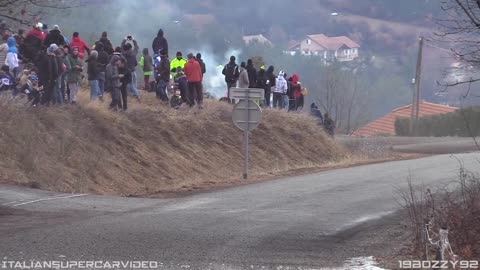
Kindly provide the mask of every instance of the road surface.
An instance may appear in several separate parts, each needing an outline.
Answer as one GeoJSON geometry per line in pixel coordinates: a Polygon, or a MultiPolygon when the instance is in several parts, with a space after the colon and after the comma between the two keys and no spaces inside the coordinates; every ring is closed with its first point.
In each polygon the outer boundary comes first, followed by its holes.
{"type": "MultiPolygon", "coordinates": [[[[370,250],[355,250],[349,244],[349,238],[361,232],[345,233],[370,220],[380,220],[400,208],[395,196],[397,187],[405,187],[407,175],[412,174],[414,182],[427,184],[440,183],[455,179],[459,167],[457,159],[449,155],[442,155],[413,160],[400,161],[327,171],[310,175],[293,177],[179,198],[165,199],[125,198],[77,194],[61,194],[9,186],[0,186],[0,255],[3,260],[152,260],[162,262],[162,269],[247,269],[264,267],[268,269],[303,269],[341,266],[348,256],[371,256],[370,250]]],[[[478,168],[477,153],[456,155],[472,170],[478,168]]],[[[380,247],[387,247],[388,241],[380,247]]]]}

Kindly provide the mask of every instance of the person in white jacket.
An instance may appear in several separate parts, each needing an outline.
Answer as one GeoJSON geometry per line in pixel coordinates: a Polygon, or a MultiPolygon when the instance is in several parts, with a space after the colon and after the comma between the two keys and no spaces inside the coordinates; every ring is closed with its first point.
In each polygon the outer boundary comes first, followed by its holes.
{"type": "Polygon", "coordinates": [[[8,50],[6,55],[5,64],[6,65],[8,66],[10,71],[10,75],[15,79],[17,78],[19,64],[18,55],[15,38],[13,37],[9,37],[7,41],[8,46],[8,50]]]}
{"type": "Polygon", "coordinates": [[[286,95],[288,89],[288,85],[287,82],[284,77],[285,73],[282,71],[280,71],[277,78],[276,79],[276,83],[274,87],[273,88],[273,108],[277,108],[282,109],[284,108],[283,99],[284,101],[284,95],[286,95]]]}

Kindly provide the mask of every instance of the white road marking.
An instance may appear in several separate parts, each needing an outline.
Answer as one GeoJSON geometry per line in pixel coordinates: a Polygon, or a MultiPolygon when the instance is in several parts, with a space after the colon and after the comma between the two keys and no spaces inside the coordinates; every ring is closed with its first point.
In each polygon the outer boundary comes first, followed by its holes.
{"type": "Polygon", "coordinates": [[[166,206],[165,209],[167,211],[188,210],[187,209],[199,208],[200,206],[214,202],[217,199],[209,198],[204,198],[202,199],[196,199],[183,202],[176,203],[169,205],[166,206]]]}
{"type": "Polygon", "coordinates": [[[16,203],[21,202],[22,202],[22,200],[19,200],[15,201],[9,202],[2,204],[3,206],[16,203]]]}
{"type": "Polygon", "coordinates": [[[38,202],[51,200],[60,199],[65,199],[79,197],[89,195],[87,194],[77,194],[75,195],[63,196],[50,197],[34,200],[21,203],[13,205],[15,207],[24,205],[38,202]]]}

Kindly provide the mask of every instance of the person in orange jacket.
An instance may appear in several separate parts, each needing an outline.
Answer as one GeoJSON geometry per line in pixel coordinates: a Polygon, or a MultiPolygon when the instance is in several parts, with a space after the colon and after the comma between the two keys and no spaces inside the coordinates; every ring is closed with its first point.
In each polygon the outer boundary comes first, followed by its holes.
{"type": "Polygon", "coordinates": [[[203,99],[202,81],[203,77],[201,66],[198,62],[194,57],[192,53],[187,55],[188,61],[185,65],[184,70],[188,83],[188,89],[190,96],[190,106],[192,106],[196,103],[197,105],[201,106],[203,99]]]}

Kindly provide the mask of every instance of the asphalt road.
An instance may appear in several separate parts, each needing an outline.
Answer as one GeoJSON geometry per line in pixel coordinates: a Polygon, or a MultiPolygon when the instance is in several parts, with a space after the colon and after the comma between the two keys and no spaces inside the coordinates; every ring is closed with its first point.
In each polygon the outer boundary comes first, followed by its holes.
{"type": "MultiPolygon", "coordinates": [[[[370,220],[380,220],[400,208],[395,196],[397,187],[405,187],[407,175],[412,174],[414,182],[427,184],[442,183],[455,179],[459,166],[457,160],[448,154],[413,160],[400,161],[335,170],[309,175],[293,177],[179,198],[167,199],[124,198],[76,194],[61,194],[9,186],[0,186],[0,260],[153,260],[162,262],[162,269],[241,269],[262,268],[285,269],[290,266],[296,269],[318,268],[325,266],[341,266],[348,256],[371,256],[370,250],[353,250],[348,241],[354,234],[348,232],[370,220]]],[[[478,168],[478,153],[456,155],[471,170],[478,168]]]]}

